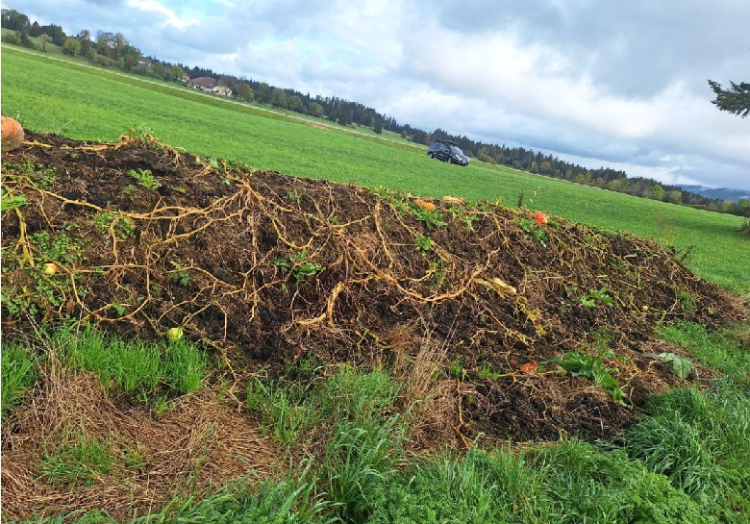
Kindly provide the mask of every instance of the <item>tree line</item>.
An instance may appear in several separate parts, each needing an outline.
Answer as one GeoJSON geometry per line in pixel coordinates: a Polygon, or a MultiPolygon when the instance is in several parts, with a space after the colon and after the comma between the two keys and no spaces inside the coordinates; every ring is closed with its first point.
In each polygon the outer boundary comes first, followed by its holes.
{"type": "Polygon", "coordinates": [[[453,141],[467,154],[484,162],[512,167],[524,171],[646,198],[750,217],[750,200],[730,201],[711,198],[648,178],[630,177],[623,171],[604,167],[591,169],[525,148],[477,142],[465,136],[457,136],[439,128],[431,132],[412,127],[362,104],[332,96],[316,96],[254,80],[215,72],[209,68],[170,63],[151,56],[146,56],[121,33],[97,31],[93,37],[90,31],[84,29],[76,35],[66,35],[61,26],[53,24],[43,25],[31,21],[28,16],[15,10],[2,9],[2,27],[17,32],[3,35],[3,41],[46,51],[49,43],[59,46],[64,54],[85,58],[96,64],[171,82],[184,83],[188,78],[213,77],[230,90],[235,98],[250,103],[255,102],[335,122],[344,126],[363,126],[380,135],[384,130],[394,132],[415,143],[427,145],[437,139],[453,141]]]}

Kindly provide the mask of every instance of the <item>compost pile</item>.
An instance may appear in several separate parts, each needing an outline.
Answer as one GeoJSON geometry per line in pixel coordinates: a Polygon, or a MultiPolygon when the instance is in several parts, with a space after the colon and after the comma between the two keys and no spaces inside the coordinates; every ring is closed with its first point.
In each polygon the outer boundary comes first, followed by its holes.
{"type": "Polygon", "coordinates": [[[35,327],[68,318],[94,323],[122,334],[156,339],[177,326],[190,339],[214,350],[237,378],[262,368],[280,375],[304,360],[324,364],[345,362],[360,366],[386,366],[402,379],[407,400],[424,400],[416,439],[426,446],[441,444],[461,446],[476,439],[555,440],[568,433],[591,438],[609,438],[632,420],[633,408],[680,379],[654,355],[660,352],[653,337],[655,323],[683,319],[711,325],[735,320],[741,314],[723,290],[686,270],[675,253],[654,243],[624,234],[598,232],[565,220],[486,202],[470,206],[454,198],[424,201],[397,191],[381,191],[260,171],[178,151],[145,134],[124,137],[115,143],[80,143],[56,136],[28,134],[26,143],[15,151],[3,152],[2,279],[3,296],[2,335],[4,343],[35,327]],[[575,376],[554,362],[583,356],[599,360],[618,384],[622,399],[585,376],[575,376]]]}

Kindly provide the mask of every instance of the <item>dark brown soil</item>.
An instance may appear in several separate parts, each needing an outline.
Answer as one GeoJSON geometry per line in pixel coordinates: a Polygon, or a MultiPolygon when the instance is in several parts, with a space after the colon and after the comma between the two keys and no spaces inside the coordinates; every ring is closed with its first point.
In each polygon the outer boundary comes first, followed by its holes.
{"type": "Polygon", "coordinates": [[[736,320],[741,312],[723,290],[688,271],[667,248],[624,234],[603,234],[559,218],[537,225],[529,211],[481,203],[475,206],[434,200],[435,211],[427,212],[411,196],[392,192],[381,196],[362,188],[228,166],[174,150],[147,137],[124,138],[115,144],[84,144],[54,136],[29,134],[25,146],[3,155],[3,186],[10,196],[25,196],[26,205],[2,213],[3,343],[20,335],[34,323],[53,323],[64,317],[94,322],[120,333],[150,338],[162,336],[170,327],[183,326],[187,337],[216,350],[237,377],[264,368],[284,374],[303,358],[323,363],[348,362],[364,366],[385,365],[414,380],[418,361],[437,374],[410,396],[427,398],[417,436],[421,446],[462,445],[475,439],[554,440],[567,433],[590,439],[610,437],[633,420],[634,408],[679,380],[665,367],[647,355],[656,323],[682,319],[713,325],[736,320]],[[603,358],[625,393],[625,405],[619,404],[587,378],[561,374],[548,360],[574,351],[603,358]],[[150,172],[160,187],[144,188],[133,175],[150,172]],[[52,276],[43,272],[46,262],[57,265],[52,276]],[[534,372],[524,372],[524,364],[539,364],[534,372]]]}

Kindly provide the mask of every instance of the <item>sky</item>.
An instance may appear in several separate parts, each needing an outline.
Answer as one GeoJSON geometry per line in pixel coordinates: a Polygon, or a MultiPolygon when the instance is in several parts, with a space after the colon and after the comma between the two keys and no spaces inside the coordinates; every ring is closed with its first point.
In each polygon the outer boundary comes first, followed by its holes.
{"type": "Polygon", "coordinates": [[[150,0],[2,0],[2,8],[18,10],[41,24],[55,23],[72,35],[82,30],[120,32],[146,55],[259,81],[316,95],[333,96],[364,104],[403,123],[430,132],[438,128],[479,141],[536,149],[591,168],[610,167],[670,184],[692,184],[750,190],[750,119],[717,110],[708,78],[723,84],[750,80],[750,3],[746,0],[641,0],[617,1],[573,0],[462,0],[150,0]]]}

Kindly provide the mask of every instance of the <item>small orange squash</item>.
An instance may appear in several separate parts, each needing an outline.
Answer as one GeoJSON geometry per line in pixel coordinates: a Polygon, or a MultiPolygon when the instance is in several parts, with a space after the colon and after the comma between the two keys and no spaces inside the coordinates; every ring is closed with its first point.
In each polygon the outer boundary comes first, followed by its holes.
{"type": "Polygon", "coordinates": [[[9,117],[2,116],[1,122],[2,148],[4,150],[10,151],[16,149],[21,146],[24,140],[25,136],[23,129],[19,122],[9,117]]]}
{"type": "Polygon", "coordinates": [[[540,212],[537,212],[537,213],[533,215],[534,220],[535,220],[540,224],[547,224],[547,216],[540,212]]]}
{"type": "Polygon", "coordinates": [[[418,206],[428,210],[435,210],[435,205],[431,202],[419,199],[418,201],[417,199],[417,204],[418,206]]]}

